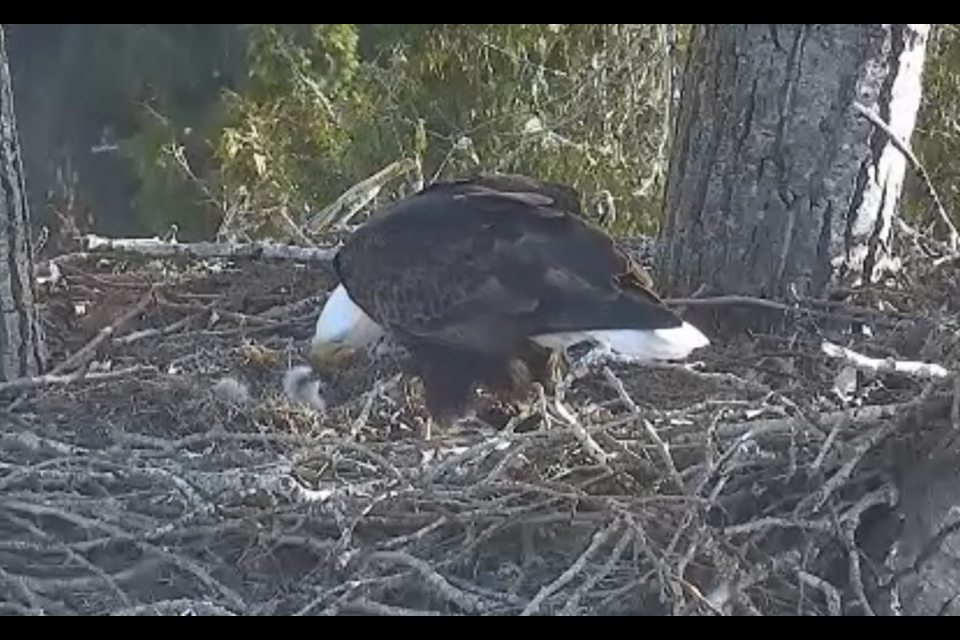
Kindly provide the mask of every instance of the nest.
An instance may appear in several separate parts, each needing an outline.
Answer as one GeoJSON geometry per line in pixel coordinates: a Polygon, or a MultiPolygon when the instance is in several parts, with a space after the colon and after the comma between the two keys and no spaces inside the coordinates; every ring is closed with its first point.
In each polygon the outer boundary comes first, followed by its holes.
{"type": "Polygon", "coordinates": [[[58,263],[63,277],[42,291],[43,316],[53,361],[61,363],[50,376],[0,385],[0,610],[24,615],[568,615],[859,614],[885,611],[901,576],[889,560],[902,528],[896,506],[914,468],[950,447],[957,411],[952,379],[899,361],[920,360],[955,368],[960,358],[957,322],[960,264],[913,253],[915,259],[882,288],[862,288],[833,303],[798,304],[782,313],[774,330],[720,340],[687,366],[596,363],[574,370],[555,398],[534,398],[522,417],[481,398],[479,417],[426,442],[417,436],[424,417],[416,383],[401,375],[396,357],[368,357],[326,384],[332,405],[323,413],[292,403],[281,392],[282,373],[299,362],[332,275],[325,267],[251,261],[177,260],[76,256],[58,263]]]}

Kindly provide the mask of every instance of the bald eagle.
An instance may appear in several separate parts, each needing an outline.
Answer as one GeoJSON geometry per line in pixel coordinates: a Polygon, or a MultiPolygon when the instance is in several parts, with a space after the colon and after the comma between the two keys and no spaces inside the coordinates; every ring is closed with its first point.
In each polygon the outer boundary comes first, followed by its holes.
{"type": "Polygon", "coordinates": [[[309,360],[319,370],[342,365],[353,352],[388,334],[409,352],[423,384],[427,409],[434,420],[445,424],[463,415],[476,388],[481,385],[505,399],[515,400],[527,394],[531,382],[549,383],[560,354],[576,343],[591,341],[614,353],[642,359],[680,359],[710,342],[702,333],[670,310],[652,290],[650,276],[618,249],[610,236],[580,216],[578,192],[567,186],[515,175],[482,175],[477,177],[436,183],[377,212],[346,240],[332,262],[340,283],[331,293],[318,319],[309,360]]]}

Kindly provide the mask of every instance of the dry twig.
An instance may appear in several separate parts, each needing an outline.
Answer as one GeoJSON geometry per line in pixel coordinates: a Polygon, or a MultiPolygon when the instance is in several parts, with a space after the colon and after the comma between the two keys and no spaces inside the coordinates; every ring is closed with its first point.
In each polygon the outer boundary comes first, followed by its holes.
{"type": "Polygon", "coordinates": [[[387,562],[404,565],[414,569],[437,594],[466,612],[473,613],[482,613],[486,608],[486,603],[481,599],[473,595],[469,594],[454,586],[425,562],[407,553],[391,551],[378,551],[368,555],[368,561],[376,561],[387,562]]]}
{"type": "Polygon", "coordinates": [[[109,325],[100,330],[94,338],[86,345],[50,371],[51,375],[61,374],[80,367],[93,357],[97,349],[105,342],[112,337],[125,326],[145,311],[155,300],[155,295],[158,287],[153,287],[128,311],[120,316],[109,325]]]}
{"type": "Polygon", "coordinates": [[[529,616],[538,612],[544,601],[574,579],[577,575],[583,571],[587,563],[595,552],[613,536],[623,525],[622,521],[618,520],[603,529],[596,532],[587,548],[580,554],[573,564],[564,571],[557,579],[541,588],[535,596],[519,615],[523,616],[529,616]]]}
{"type": "Polygon", "coordinates": [[[157,373],[156,367],[151,366],[139,365],[129,367],[112,371],[87,373],[85,369],[69,375],[46,374],[27,378],[20,378],[0,383],[0,393],[30,389],[49,386],[65,386],[80,382],[101,382],[122,379],[145,373],[157,373]]]}
{"type": "Polygon", "coordinates": [[[880,359],[867,357],[852,350],[835,344],[825,340],[822,345],[822,352],[829,357],[841,359],[860,370],[871,373],[897,373],[914,376],[920,378],[948,378],[951,374],[947,369],[940,365],[933,363],[929,363],[909,361],[901,361],[890,358],[880,359]]]}

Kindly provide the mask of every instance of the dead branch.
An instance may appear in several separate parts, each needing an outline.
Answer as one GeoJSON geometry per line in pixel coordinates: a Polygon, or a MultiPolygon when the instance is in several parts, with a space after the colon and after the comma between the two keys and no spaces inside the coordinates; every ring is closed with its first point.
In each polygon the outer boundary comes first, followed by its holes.
{"type": "Polygon", "coordinates": [[[927,170],[913,152],[908,142],[901,139],[877,113],[858,102],[854,102],[853,107],[857,112],[868,120],[883,132],[894,146],[903,154],[914,169],[920,176],[930,196],[933,200],[938,217],[948,233],[949,242],[952,252],[956,253],[960,247],[960,234],[953,223],[942,202],[927,170]]]}
{"type": "Polygon", "coordinates": [[[895,431],[898,426],[896,420],[885,423],[864,437],[861,442],[854,447],[853,452],[838,470],[815,492],[808,495],[797,507],[797,514],[818,512],[834,492],[844,485],[851,477],[855,469],[865,455],[881,442],[889,435],[895,431]]]}
{"type": "Polygon", "coordinates": [[[115,337],[113,340],[116,344],[127,345],[146,339],[171,335],[184,329],[197,320],[204,314],[198,313],[186,316],[180,320],[161,328],[153,328],[136,331],[133,331],[123,336],[115,337]]]}
{"type": "Polygon", "coordinates": [[[162,298],[157,301],[163,307],[179,311],[194,312],[199,311],[205,313],[224,318],[241,325],[248,325],[269,326],[274,327],[278,324],[277,321],[257,315],[252,315],[244,314],[224,309],[215,308],[214,306],[194,303],[177,303],[162,298]]]}
{"type": "Polygon", "coordinates": [[[694,298],[668,298],[664,300],[667,305],[678,307],[702,307],[743,305],[763,308],[780,312],[826,319],[842,320],[850,322],[865,322],[864,316],[870,316],[870,322],[879,326],[891,327],[896,325],[895,320],[885,317],[874,310],[845,305],[843,308],[846,313],[829,311],[800,306],[793,306],[772,300],[749,296],[731,295],[709,296],[694,298]]]}
{"type": "Polygon", "coordinates": [[[277,319],[290,317],[303,313],[313,313],[322,301],[320,296],[310,296],[310,297],[288,304],[277,306],[269,309],[259,314],[260,317],[270,319],[277,319]]]}
{"type": "Polygon", "coordinates": [[[49,386],[63,386],[70,385],[80,382],[102,382],[132,377],[146,373],[157,373],[156,367],[144,365],[137,365],[113,371],[101,372],[91,372],[81,371],[68,375],[59,375],[49,374],[26,378],[20,378],[0,383],[0,393],[30,389],[49,386]]]}
{"type": "Polygon", "coordinates": [[[607,560],[602,567],[581,584],[565,604],[558,615],[564,616],[575,615],[584,596],[596,587],[598,583],[609,575],[621,558],[629,545],[633,540],[633,531],[629,528],[625,528],[607,560]]]}
{"type": "MultiPolygon", "coordinates": [[[[817,416],[817,424],[824,429],[838,428],[850,431],[891,418],[909,407],[910,402],[900,404],[870,405],[825,413],[817,416]]],[[[809,430],[807,420],[799,415],[794,417],[750,420],[718,425],[716,431],[718,436],[724,438],[739,438],[748,433],[753,437],[790,433],[800,429],[809,430]]]]}
{"type": "Polygon", "coordinates": [[[102,344],[112,337],[127,324],[146,311],[149,306],[155,302],[155,297],[158,287],[151,287],[149,291],[128,311],[120,316],[109,325],[100,330],[96,336],[86,345],[51,370],[52,375],[65,373],[83,365],[91,358],[102,344]]]}
{"type": "Polygon", "coordinates": [[[428,585],[432,588],[442,597],[465,611],[472,613],[482,613],[486,608],[486,603],[480,598],[465,592],[453,585],[422,560],[404,552],[386,551],[377,551],[370,554],[367,559],[371,561],[378,561],[404,565],[416,570],[428,585]]]}
{"type": "Polygon", "coordinates": [[[401,617],[424,616],[438,616],[445,615],[438,612],[411,609],[388,605],[366,598],[357,598],[340,607],[342,611],[354,612],[368,615],[381,616],[396,616],[401,617]]]}
{"type": "Polygon", "coordinates": [[[920,378],[946,378],[951,376],[951,372],[939,364],[909,361],[899,361],[892,358],[877,359],[866,356],[858,353],[848,348],[842,347],[825,340],[822,345],[822,352],[829,357],[840,359],[861,371],[873,374],[880,373],[899,373],[920,378]]]}
{"type": "Polygon", "coordinates": [[[385,185],[391,181],[418,168],[414,159],[406,158],[392,163],[383,169],[353,186],[343,193],[332,203],[326,207],[310,220],[308,227],[310,231],[315,233],[338,224],[344,224],[377,196],[385,185]]]}
{"type": "Polygon", "coordinates": [[[609,458],[608,455],[584,428],[573,412],[568,409],[558,398],[554,403],[554,407],[556,411],[563,419],[576,439],[580,442],[586,452],[601,466],[607,466],[609,458]]]}
{"type": "Polygon", "coordinates": [[[669,445],[663,440],[649,421],[642,417],[639,408],[627,392],[621,380],[614,374],[610,368],[605,366],[603,372],[606,378],[616,390],[619,397],[638,418],[645,431],[657,447],[661,459],[667,470],[668,474],[679,492],[685,492],[684,482],[677,469],[670,452],[669,445]]]}
{"type": "Polygon", "coordinates": [[[772,528],[776,528],[789,529],[793,528],[810,531],[829,532],[833,530],[832,524],[826,521],[792,520],[776,517],[763,517],[742,524],[734,525],[725,528],[725,533],[729,535],[739,535],[755,533],[761,531],[772,528]]]}
{"type": "Polygon", "coordinates": [[[595,533],[589,545],[578,557],[557,579],[541,588],[535,596],[519,615],[522,617],[529,616],[538,612],[544,601],[571,581],[584,570],[587,563],[594,553],[613,536],[615,532],[623,526],[623,522],[619,519],[605,528],[595,533]]]}
{"type": "Polygon", "coordinates": [[[110,613],[109,615],[126,617],[131,616],[163,616],[167,615],[188,616],[198,615],[203,616],[236,616],[237,614],[211,602],[185,599],[169,600],[123,608],[110,613]]]}
{"type": "Polygon", "coordinates": [[[801,582],[818,590],[823,594],[827,602],[827,606],[829,615],[835,617],[841,615],[842,609],[842,602],[840,594],[836,587],[835,587],[827,581],[819,577],[798,569],[797,576],[801,582]]]}
{"type": "Polygon", "coordinates": [[[237,244],[204,242],[190,243],[167,242],[157,238],[106,238],[93,235],[88,235],[83,238],[84,248],[91,253],[126,253],[154,258],[171,258],[207,260],[212,259],[277,260],[326,263],[336,254],[336,249],[307,247],[270,243],[237,244]]]}
{"type": "Polygon", "coordinates": [[[39,596],[28,586],[27,581],[22,576],[11,575],[0,566],[0,583],[5,583],[27,603],[27,607],[23,607],[23,610],[31,615],[45,615],[44,609],[39,596]]]}

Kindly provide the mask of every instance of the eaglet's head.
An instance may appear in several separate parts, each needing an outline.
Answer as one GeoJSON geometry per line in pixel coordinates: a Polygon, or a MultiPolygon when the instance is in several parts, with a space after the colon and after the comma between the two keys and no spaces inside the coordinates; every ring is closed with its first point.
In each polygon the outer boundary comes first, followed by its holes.
{"type": "Polygon", "coordinates": [[[349,362],[357,350],[366,346],[378,339],[383,333],[382,328],[351,300],[342,284],[331,293],[317,321],[315,334],[312,340],[309,359],[314,368],[321,370],[339,368],[349,362]]]}

